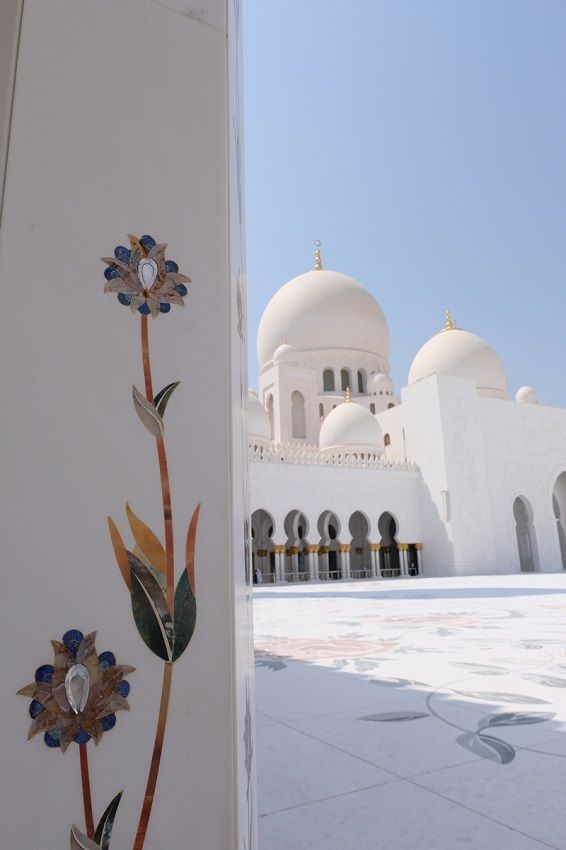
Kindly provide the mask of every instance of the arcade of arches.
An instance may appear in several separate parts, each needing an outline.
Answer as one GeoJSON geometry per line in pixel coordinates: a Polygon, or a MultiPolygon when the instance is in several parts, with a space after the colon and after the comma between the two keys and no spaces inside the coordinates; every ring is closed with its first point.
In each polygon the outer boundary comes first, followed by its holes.
{"type": "Polygon", "coordinates": [[[254,581],[272,583],[350,579],[387,578],[422,575],[422,543],[399,542],[397,534],[397,523],[392,514],[386,511],[381,514],[373,525],[375,530],[372,537],[370,520],[359,510],[351,514],[346,528],[342,527],[337,515],[332,510],[325,510],[314,521],[310,520],[298,509],[292,510],[285,517],[282,529],[275,531],[275,523],[271,515],[263,508],[252,513],[252,554],[254,581]]]}

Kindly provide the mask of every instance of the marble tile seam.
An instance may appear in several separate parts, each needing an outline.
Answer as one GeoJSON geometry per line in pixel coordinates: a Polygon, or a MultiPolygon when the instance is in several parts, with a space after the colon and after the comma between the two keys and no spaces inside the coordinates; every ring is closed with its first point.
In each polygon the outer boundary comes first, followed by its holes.
{"type": "MultiPolygon", "coordinates": [[[[447,796],[418,782],[415,778],[405,778],[405,781],[423,790],[431,791],[436,796],[446,802],[451,803],[486,820],[503,827],[534,842],[540,846],[552,850],[564,850],[564,848],[554,844],[550,844],[531,834],[517,828],[503,821],[493,817],[473,807],[447,796]]],[[[441,770],[447,770],[450,768],[440,768],[438,772],[441,770]]]]}
{"type": "MultiPolygon", "coordinates": [[[[428,770],[420,771],[417,773],[406,775],[401,778],[408,780],[416,779],[434,774],[456,767],[460,768],[473,763],[482,761],[482,756],[474,756],[471,758],[457,764],[439,766],[439,767],[428,770]]],[[[427,785],[422,787],[428,787],[427,785]]]]}
{"type": "Polygon", "coordinates": [[[336,799],[355,795],[356,794],[384,786],[385,785],[390,786],[396,783],[405,781],[401,777],[390,780],[386,780],[335,794],[300,803],[275,810],[260,813],[258,817],[262,819],[273,815],[285,813],[285,812],[308,807],[314,805],[336,799]]]}
{"type": "MultiPolygon", "coordinates": [[[[303,714],[299,717],[295,717],[290,720],[283,720],[276,718],[261,709],[258,709],[263,716],[283,725],[287,725],[290,723],[300,723],[304,721],[315,720],[321,718],[329,718],[335,715],[348,715],[354,712],[370,710],[376,708],[376,699],[370,702],[361,704],[349,709],[339,709],[334,711],[303,714]]],[[[397,700],[392,696],[387,695],[387,703],[392,702],[403,702],[403,697],[399,697],[397,700]]],[[[404,697],[404,701],[408,701],[414,694],[409,694],[404,697]]],[[[382,705],[385,703],[379,703],[382,705]]]]}
{"type": "MultiPolygon", "coordinates": [[[[402,775],[395,773],[389,769],[369,760],[350,752],[343,748],[329,742],[303,730],[295,727],[290,724],[279,721],[281,725],[318,743],[337,751],[354,759],[368,765],[392,776],[396,780],[405,779],[402,775]]],[[[377,784],[387,784],[387,780],[377,784]]]]}

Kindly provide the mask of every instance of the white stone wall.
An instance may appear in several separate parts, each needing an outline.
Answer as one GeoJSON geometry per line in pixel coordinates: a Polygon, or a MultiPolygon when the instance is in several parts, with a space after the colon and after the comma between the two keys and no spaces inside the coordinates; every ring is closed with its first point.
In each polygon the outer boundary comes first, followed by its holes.
{"type": "Polygon", "coordinates": [[[227,34],[228,2],[204,0],[192,12],[183,0],[25,0],[0,243],[0,282],[6,306],[0,315],[3,504],[1,522],[3,584],[0,598],[2,715],[0,735],[0,846],[9,850],[68,847],[71,823],[84,827],[79,748],[74,742],[65,754],[45,746],[41,734],[27,742],[29,700],[15,695],[53,655],[50,641],[72,628],[98,632],[96,649],[114,651],[119,664],[132,665],[130,710],[118,713],[116,727],[88,746],[95,820],[120,789],[125,789],[112,836],[112,848],[132,848],[139,819],[154,742],[165,664],[143,643],[134,624],[130,594],[116,564],[105,519],[112,514],[129,548],[134,546],[125,513],[125,500],[162,540],[164,515],[154,437],[141,425],[132,406],[132,384],[144,388],[139,318],[104,291],[103,258],[131,234],[149,234],[168,243],[167,253],[192,280],[184,306],[148,322],[154,390],[175,379],[181,382],[167,408],[165,427],[172,499],[176,581],[184,573],[187,524],[198,502],[202,504],[196,546],[197,621],[191,644],[175,664],[161,765],[145,848],[189,846],[203,850],[251,850],[254,820],[246,796],[251,739],[245,736],[250,619],[241,610],[249,596],[244,567],[243,441],[238,431],[243,422],[241,343],[236,341],[239,303],[237,249],[228,245],[240,223],[229,202],[239,171],[235,154],[234,108],[228,114],[228,40],[236,36],[233,22],[227,34]]]}
{"type": "Polygon", "coordinates": [[[559,543],[552,503],[553,487],[560,473],[566,470],[566,410],[528,404],[520,404],[489,399],[479,399],[479,405],[484,449],[491,500],[498,571],[519,571],[519,564],[512,505],[517,496],[525,496],[532,505],[540,571],[548,572],[562,569],[559,543]]]}
{"type": "MultiPolygon", "coordinates": [[[[385,470],[265,463],[252,463],[250,467],[251,511],[262,508],[269,512],[274,520],[273,543],[285,544],[284,520],[289,512],[298,509],[305,515],[309,523],[308,542],[314,544],[320,541],[316,523],[323,512],[330,509],[340,520],[340,542],[349,544],[351,537],[348,526],[351,515],[356,511],[364,513],[370,524],[369,537],[371,542],[379,543],[378,519],[383,512],[388,511],[395,517],[398,527],[397,542],[406,543],[421,542],[422,536],[418,504],[418,491],[419,473],[409,470],[385,470]]],[[[423,552],[424,568],[427,573],[426,552],[423,552]]]]}

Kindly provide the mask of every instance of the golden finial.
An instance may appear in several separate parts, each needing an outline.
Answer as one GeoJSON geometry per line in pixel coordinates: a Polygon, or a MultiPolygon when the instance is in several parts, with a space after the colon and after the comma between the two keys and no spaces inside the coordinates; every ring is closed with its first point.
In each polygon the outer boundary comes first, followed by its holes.
{"type": "Polygon", "coordinates": [[[350,402],[352,401],[351,392],[349,385],[346,388],[345,398],[346,402],[350,402]]]}
{"type": "Polygon", "coordinates": [[[455,328],[455,324],[450,310],[446,308],[445,313],[445,325],[444,330],[449,330],[455,328]]]}
{"type": "Polygon", "coordinates": [[[315,240],[315,270],[323,270],[320,247],[321,245],[321,240],[315,240]]]}

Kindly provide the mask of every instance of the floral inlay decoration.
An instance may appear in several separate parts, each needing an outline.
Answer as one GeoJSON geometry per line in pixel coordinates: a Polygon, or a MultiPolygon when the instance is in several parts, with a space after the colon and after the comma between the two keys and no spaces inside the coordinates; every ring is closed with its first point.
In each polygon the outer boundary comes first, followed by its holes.
{"type": "Polygon", "coordinates": [[[35,681],[20,689],[17,694],[31,698],[29,713],[32,720],[29,730],[28,739],[43,731],[45,744],[49,747],[60,748],[64,753],[72,742],[83,745],[92,739],[98,744],[104,733],[114,728],[117,712],[130,709],[126,698],[130,691],[130,684],[124,677],[136,669],[125,665],[117,665],[114,653],[107,651],[98,655],[95,646],[96,632],[85,636],[79,630],[71,629],[64,634],[61,641],[51,640],[54,653],[53,664],[43,664],[35,671],[35,681]]]}
{"type": "MultiPolygon", "coordinates": [[[[179,381],[168,382],[159,392],[154,393],[150,358],[148,318],[169,312],[172,304],[183,306],[190,278],[180,273],[176,261],[166,259],[166,246],[147,235],[140,237],[129,235],[129,247],[116,246],[113,257],[104,258],[105,292],[115,293],[122,305],[128,306],[140,319],[141,362],[145,390],[132,387],[133,403],[137,416],[155,442],[157,457],[163,519],[163,540],[137,516],[126,501],[126,515],[134,545],[126,546],[116,524],[108,517],[110,538],[117,564],[129,595],[134,622],[140,636],[151,652],[163,661],[161,696],[157,712],[154,742],[139,819],[132,850],[142,850],[155,797],[169,709],[173,666],[185,651],[193,635],[196,623],[195,554],[200,505],[196,506],[188,524],[183,568],[176,578],[175,571],[172,501],[165,441],[164,413],[179,381]]],[[[130,685],[126,678],[135,668],[118,664],[112,651],[96,653],[95,632],[85,635],[77,629],[69,629],[59,641],[52,641],[54,655],[52,664],[42,664],[36,671],[35,680],[17,693],[31,699],[29,712],[32,719],[28,739],[42,733],[46,746],[66,752],[73,742],[79,747],[85,826],[85,832],[73,823],[70,835],[70,850],[109,850],[113,824],[122,795],[121,791],[113,798],[95,828],[91,796],[87,745],[92,740],[97,744],[116,724],[116,713],[129,709],[128,699],[130,685]]]]}

